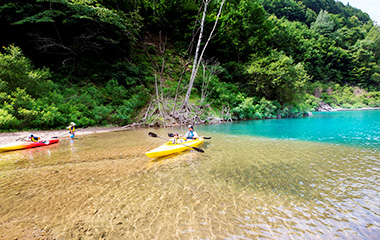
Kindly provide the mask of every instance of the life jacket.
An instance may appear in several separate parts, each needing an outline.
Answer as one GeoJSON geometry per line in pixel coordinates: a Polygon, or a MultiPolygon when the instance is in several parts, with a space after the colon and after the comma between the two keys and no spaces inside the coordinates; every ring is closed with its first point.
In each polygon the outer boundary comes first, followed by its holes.
{"type": "Polygon", "coordinates": [[[176,138],[178,139],[173,139],[172,143],[175,144],[180,144],[184,141],[180,138],[176,138]]]}
{"type": "Polygon", "coordinates": [[[187,137],[187,139],[193,139],[194,135],[193,131],[189,131],[189,133],[187,137]]]}
{"type": "Polygon", "coordinates": [[[31,141],[36,142],[37,142],[41,139],[38,137],[33,136],[32,138],[31,136],[31,141]]]}
{"type": "Polygon", "coordinates": [[[70,126],[69,129],[71,132],[75,132],[75,127],[74,126],[70,126]]]}

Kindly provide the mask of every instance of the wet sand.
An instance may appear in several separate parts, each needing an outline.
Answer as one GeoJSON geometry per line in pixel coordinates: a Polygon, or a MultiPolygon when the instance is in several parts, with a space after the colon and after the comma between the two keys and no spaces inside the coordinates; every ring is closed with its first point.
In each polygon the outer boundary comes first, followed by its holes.
{"type": "MultiPolygon", "coordinates": [[[[10,132],[6,132],[0,133],[0,144],[5,144],[20,140],[20,139],[24,139],[31,134],[37,135],[38,136],[42,138],[40,139],[48,139],[52,137],[68,138],[70,135],[68,131],[69,130],[29,130],[31,131],[10,132]]],[[[77,128],[75,134],[77,136],[78,136],[97,133],[117,131],[121,131],[129,128],[121,127],[89,127],[87,128],[77,128]]]]}

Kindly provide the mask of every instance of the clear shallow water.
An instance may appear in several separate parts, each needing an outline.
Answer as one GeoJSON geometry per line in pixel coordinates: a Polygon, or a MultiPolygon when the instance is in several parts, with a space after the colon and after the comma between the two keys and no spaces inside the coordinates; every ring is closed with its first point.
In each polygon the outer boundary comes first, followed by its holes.
{"type": "Polygon", "coordinates": [[[302,140],[340,144],[355,146],[371,147],[380,149],[380,110],[369,110],[367,111],[349,111],[327,112],[317,112],[312,116],[304,118],[288,119],[284,119],[244,121],[237,123],[226,124],[207,126],[201,126],[197,128],[203,130],[214,132],[221,132],[229,134],[257,136],[267,137],[279,139],[296,140],[302,140]]]}
{"type": "MultiPolygon", "coordinates": [[[[14,237],[31,239],[39,234],[45,234],[62,239],[245,239],[377,239],[380,234],[380,153],[373,141],[370,145],[341,141],[318,141],[319,137],[304,139],[298,136],[311,136],[298,129],[294,135],[295,127],[306,129],[303,124],[310,125],[312,118],[301,119],[257,121],[196,127],[199,134],[213,137],[200,147],[205,150],[204,154],[193,151],[158,159],[149,159],[144,154],[147,150],[163,143],[161,139],[148,137],[147,132],[152,131],[164,137],[170,132],[185,132],[186,128],[162,129],[147,129],[99,134],[79,137],[72,142],[64,138],[56,147],[0,154],[0,239],[14,237]],[[276,121],[292,130],[275,134],[276,121]],[[247,134],[252,126],[254,134],[247,134]],[[243,131],[239,131],[239,126],[245,127],[243,131]],[[256,134],[260,131],[267,134],[256,134]]],[[[329,118],[329,113],[314,116],[318,122],[329,118]]],[[[356,136],[351,133],[344,133],[348,136],[356,136]]],[[[327,122],[321,125],[333,124],[327,122]]]]}

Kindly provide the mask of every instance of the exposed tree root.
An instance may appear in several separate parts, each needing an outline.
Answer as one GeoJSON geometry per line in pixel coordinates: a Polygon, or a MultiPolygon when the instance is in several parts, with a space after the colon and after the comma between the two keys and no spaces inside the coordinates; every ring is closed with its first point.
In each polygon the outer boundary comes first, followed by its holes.
{"type": "Polygon", "coordinates": [[[135,122],[124,127],[169,127],[187,125],[191,124],[195,125],[217,123],[230,122],[232,121],[229,106],[223,106],[220,111],[215,111],[209,104],[203,105],[198,105],[190,103],[186,106],[182,105],[177,107],[172,113],[168,111],[174,107],[169,103],[172,101],[168,100],[167,101],[166,109],[162,109],[162,111],[159,111],[157,102],[154,99],[147,108],[143,109],[138,117],[137,117],[135,122]],[[165,117],[161,116],[165,113],[165,117]]]}

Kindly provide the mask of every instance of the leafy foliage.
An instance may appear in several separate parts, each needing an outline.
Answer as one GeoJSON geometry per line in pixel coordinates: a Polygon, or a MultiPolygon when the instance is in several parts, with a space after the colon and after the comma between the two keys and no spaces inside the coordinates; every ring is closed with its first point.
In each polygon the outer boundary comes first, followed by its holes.
{"type": "MultiPolygon", "coordinates": [[[[163,100],[174,104],[173,98],[182,94],[187,87],[190,65],[182,72],[182,67],[192,61],[187,56],[195,51],[189,45],[193,36],[198,34],[196,21],[202,1],[194,0],[121,0],[90,0],[86,1],[66,0],[27,0],[0,3],[0,27],[6,34],[0,38],[0,45],[5,46],[0,54],[0,129],[47,128],[63,127],[71,120],[82,126],[113,124],[126,124],[132,122],[142,109],[156,98],[155,85],[155,76],[160,75],[163,100]],[[165,38],[165,52],[161,51],[165,38]]],[[[202,92],[203,80],[200,73],[196,78],[192,99],[194,105],[200,98],[204,107],[223,108],[228,107],[236,119],[287,117],[301,116],[309,109],[317,109],[321,100],[338,108],[374,107],[379,106],[380,68],[380,27],[374,24],[367,14],[350,6],[334,0],[232,0],[226,2],[215,33],[204,55],[204,59],[216,59],[224,70],[209,79],[207,96],[202,92]]],[[[204,34],[210,33],[216,15],[211,15],[206,18],[204,34]]],[[[217,12],[220,1],[216,0],[209,5],[210,12],[217,12]]]]}
{"type": "Polygon", "coordinates": [[[266,98],[272,100],[278,100],[281,104],[290,103],[296,103],[302,100],[303,89],[304,85],[310,78],[305,71],[302,63],[294,64],[293,59],[287,56],[282,52],[273,51],[270,55],[266,57],[254,56],[247,70],[249,75],[248,85],[256,95],[261,95],[266,98]]]}
{"type": "Polygon", "coordinates": [[[307,89],[307,102],[312,108],[312,110],[317,110],[320,101],[322,101],[338,109],[353,109],[367,107],[380,107],[380,91],[368,91],[362,88],[358,87],[354,87],[347,85],[342,85],[331,82],[329,83],[325,83],[315,82],[317,83],[310,84],[307,89]]]}
{"type": "Polygon", "coordinates": [[[20,48],[12,45],[8,47],[4,47],[5,54],[0,52],[0,90],[4,92],[10,92],[14,91],[19,88],[24,88],[31,95],[35,97],[40,96],[40,95],[52,90],[54,87],[53,81],[49,80],[50,76],[49,70],[45,68],[39,69],[34,69],[31,61],[24,56],[20,48]]]}
{"type": "Polygon", "coordinates": [[[315,22],[311,24],[311,29],[315,31],[320,34],[327,35],[329,35],[334,29],[335,24],[334,23],[330,18],[330,16],[328,12],[324,10],[321,10],[318,15],[315,22]]]}
{"type": "Polygon", "coordinates": [[[280,118],[284,117],[288,118],[301,117],[307,113],[302,105],[282,105],[276,101],[272,101],[268,100],[264,97],[258,100],[255,98],[249,97],[247,98],[243,98],[241,103],[236,107],[232,111],[236,119],[263,119],[280,118]]]}
{"type": "Polygon", "coordinates": [[[25,58],[19,48],[11,46],[5,49],[6,53],[0,55],[0,77],[2,85],[0,92],[0,129],[15,129],[36,128],[45,129],[61,127],[66,125],[73,120],[80,126],[115,124],[127,124],[131,122],[139,109],[145,105],[148,99],[144,87],[129,85],[129,90],[119,84],[116,80],[112,79],[104,86],[89,85],[85,87],[74,86],[61,89],[56,86],[52,85],[49,73],[47,70],[34,69],[29,60],[25,58]]]}

